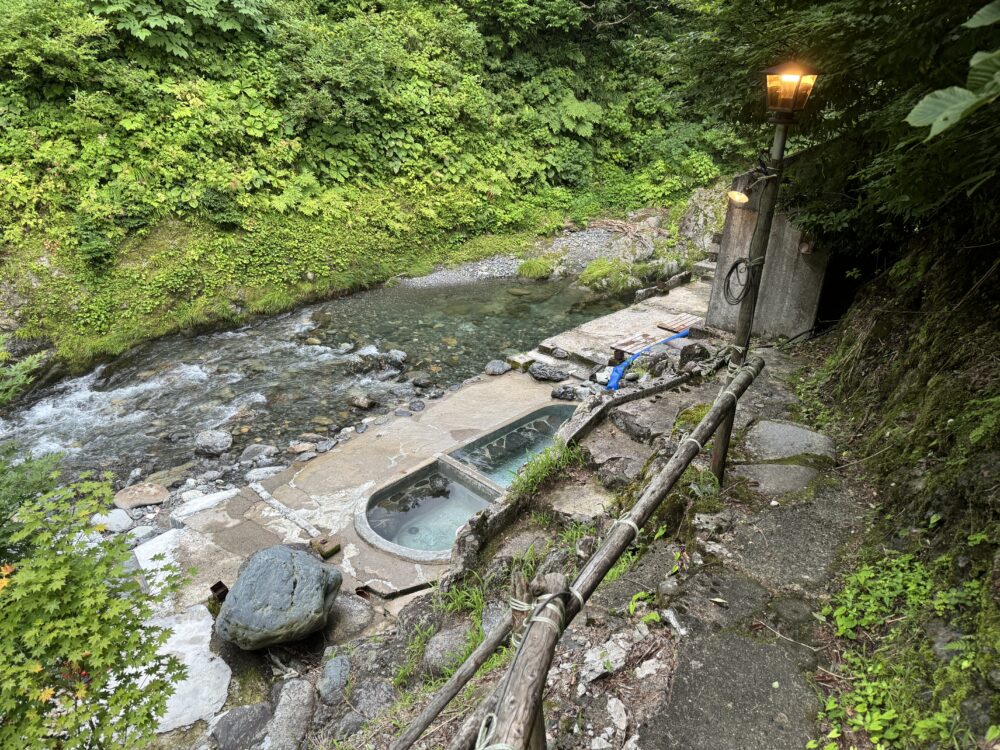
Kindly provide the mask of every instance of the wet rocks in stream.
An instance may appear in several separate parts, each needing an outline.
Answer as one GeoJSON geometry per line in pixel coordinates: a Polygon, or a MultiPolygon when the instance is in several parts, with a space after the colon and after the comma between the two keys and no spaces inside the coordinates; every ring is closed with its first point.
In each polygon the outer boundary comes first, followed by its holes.
{"type": "Polygon", "coordinates": [[[491,376],[498,376],[504,374],[512,369],[511,365],[504,361],[498,359],[489,361],[484,369],[485,374],[491,376]]]}
{"type": "Polygon", "coordinates": [[[233,438],[231,434],[222,430],[211,429],[199,432],[195,437],[195,450],[199,454],[207,456],[218,456],[227,451],[233,445],[233,438]]]}

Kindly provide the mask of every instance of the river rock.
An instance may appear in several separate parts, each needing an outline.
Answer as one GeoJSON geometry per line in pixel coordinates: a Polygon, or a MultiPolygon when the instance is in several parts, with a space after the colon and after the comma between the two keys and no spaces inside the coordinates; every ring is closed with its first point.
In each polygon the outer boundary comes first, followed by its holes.
{"type": "Polygon", "coordinates": [[[222,430],[209,429],[199,432],[195,438],[195,444],[196,452],[202,455],[211,456],[217,456],[227,451],[232,446],[233,438],[231,434],[222,430]]]}
{"type": "Polygon", "coordinates": [[[581,400],[580,394],[577,388],[571,385],[566,384],[564,385],[559,385],[553,388],[551,394],[552,398],[560,400],[572,401],[581,400]]]}
{"type": "Polygon", "coordinates": [[[119,533],[124,532],[132,528],[134,522],[130,515],[124,510],[117,508],[106,513],[96,514],[91,518],[91,524],[95,526],[103,526],[108,532],[119,533]]]}
{"type": "Polygon", "coordinates": [[[283,467],[279,466],[271,466],[255,468],[250,470],[244,474],[244,478],[247,483],[259,482],[271,477],[283,471],[283,467]]]}
{"type": "Polygon", "coordinates": [[[557,359],[567,359],[569,356],[569,352],[559,347],[556,347],[551,350],[551,356],[557,359]]]}
{"type": "Polygon", "coordinates": [[[409,380],[415,387],[422,388],[428,388],[432,386],[434,381],[431,375],[423,371],[415,371],[409,374],[409,380]]]}
{"type": "Polygon", "coordinates": [[[430,638],[425,648],[422,663],[424,670],[432,676],[441,676],[461,655],[467,642],[471,625],[467,621],[453,627],[442,630],[430,638]]]}
{"type": "Polygon", "coordinates": [[[267,726],[266,735],[263,746],[271,750],[300,750],[310,724],[315,707],[315,693],[311,684],[303,679],[290,679],[275,688],[277,695],[273,715],[267,726]]]}
{"type": "Polygon", "coordinates": [[[280,453],[277,447],[273,445],[263,444],[253,444],[244,449],[240,456],[240,461],[255,461],[264,457],[270,458],[280,453]]]}
{"type": "Polygon", "coordinates": [[[545,381],[558,382],[567,379],[569,376],[567,372],[557,367],[536,362],[528,367],[529,374],[535,379],[541,381],[545,381]]]}
{"type": "Polygon", "coordinates": [[[688,362],[694,362],[708,360],[712,353],[703,345],[692,341],[681,349],[679,360],[679,367],[683,369],[688,362]]]}
{"type": "Polygon", "coordinates": [[[407,354],[401,350],[395,349],[390,349],[385,355],[385,359],[387,363],[398,368],[402,367],[407,358],[407,354]]]}
{"type": "Polygon", "coordinates": [[[344,593],[337,597],[329,613],[326,632],[327,641],[336,644],[343,643],[350,640],[361,633],[373,622],[375,614],[373,607],[363,598],[354,594],[344,593]]]}
{"type": "Polygon", "coordinates": [[[408,406],[410,410],[414,412],[418,412],[423,411],[426,407],[425,402],[418,399],[416,399],[409,402],[408,406]]]}
{"type": "Polygon", "coordinates": [[[510,364],[502,360],[492,360],[486,364],[484,370],[485,374],[491,376],[498,376],[504,374],[512,369],[510,364]]]}
{"type": "Polygon", "coordinates": [[[317,681],[316,688],[322,701],[328,705],[336,705],[344,698],[344,689],[348,682],[350,671],[350,659],[342,654],[327,659],[324,663],[320,677],[317,681]]]}
{"type": "Polygon", "coordinates": [[[314,452],[316,447],[315,443],[309,442],[294,442],[288,447],[288,452],[295,454],[304,454],[310,452],[314,452]]]}
{"type": "Polygon", "coordinates": [[[142,482],[120,490],[114,497],[115,506],[124,510],[129,510],[136,507],[162,504],[170,498],[170,492],[165,486],[148,482],[142,482]]]}
{"type": "Polygon", "coordinates": [[[221,638],[246,650],[253,650],[272,645],[294,641],[324,627],[342,582],[342,576],[336,568],[322,563],[306,552],[279,545],[255,552],[241,567],[238,578],[221,607],[216,623],[216,632],[221,638]]]}
{"type": "Polygon", "coordinates": [[[146,525],[138,526],[129,530],[126,536],[129,548],[135,547],[151,539],[164,531],[163,528],[146,525]]]}
{"type": "Polygon", "coordinates": [[[240,706],[232,709],[221,716],[210,731],[210,735],[215,742],[218,750],[245,750],[254,746],[263,738],[265,729],[272,716],[272,710],[270,704],[264,702],[255,704],[240,706]]]}
{"type": "Polygon", "coordinates": [[[351,398],[348,403],[353,407],[362,410],[367,410],[373,407],[375,403],[372,399],[365,395],[358,395],[351,398]]]}

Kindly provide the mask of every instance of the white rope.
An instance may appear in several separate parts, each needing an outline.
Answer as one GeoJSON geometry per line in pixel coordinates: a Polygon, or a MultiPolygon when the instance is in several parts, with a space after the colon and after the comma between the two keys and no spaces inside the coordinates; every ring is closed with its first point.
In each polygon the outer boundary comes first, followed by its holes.
{"type": "Polygon", "coordinates": [[[689,436],[683,440],[680,445],[683,446],[687,442],[691,442],[695,444],[699,452],[704,448],[699,441],[692,436],[689,436]]]}
{"type": "Polygon", "coordinates": [[[539,622],[554,629],[557,634],[561,633],[565,612],[563,603],[559,598],[560,594],[549,594],[539,605],[534,614],[527,622],[539,622]],[[548,617],[544,617],[541,613],[550,609],[554,611],[556,619],[554,620],[548,617]]]}
{"type": "Polygon", "coordinates": [[[568,590],[571,595],[578,601],[581,611],[583,610],[585,603],[584,599],[580,592],[571,586],[568,590]]]}
{"type": "Polygon", "coordinates": [[[719,395],[717,399],[716,403],[720,403],[724,398],[725,396],[729,396],[733,402],[734,409],[738,401],[737,396],[732,392],[728,390],[723,390],[719,395]]]}
{"type": "Polygon", "coordinates": [[[633,530],[634,534],[634,538],[638,538],[640,530],[635,521],[630,518],[624,516],[615,520],[613,527],[620,524],[629,526],[633,530]]]}

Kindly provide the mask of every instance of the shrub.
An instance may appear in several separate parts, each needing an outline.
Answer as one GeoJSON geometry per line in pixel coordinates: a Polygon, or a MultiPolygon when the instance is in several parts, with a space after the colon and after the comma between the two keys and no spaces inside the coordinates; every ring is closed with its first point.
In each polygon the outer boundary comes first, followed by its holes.
{"type": "Polygon", "coordinates": [[[632,276],[630,266],[626,261],[619,259],[598,258],[588,264],[579,278],[580,283],[597,290],[607,291],[613,294],[618,294],[636,286],[636,281],[632,276]]]}
{"type": "Polygon", "coordinates": [[[531,279],[543,279],[548,278],[552,274],[555,264],[555,259],[546,257],[528,258],[520,264],[518,268],[518,275],[524,278],[531,279]]]}
{"type": "Polygon", "coordinates": [[[172,691],[171,682],[184,677],[184,668],[175,657],[158,654],[170,631],[149,625],[154,605],[173,591],[177,581],[176,571],[168,573],[160,590],[146,595],[128,564],[131,554],[123,537],[95,541],[89,518],[107,507],[112,495],[108,482],[86,480],[51,492],[22,506],[17,515],[20,524],[10,539],[26,551],[19,560],[0,568],[0,741],[0,747],[80,749],[142,746],[152,735],[172,691]]]}

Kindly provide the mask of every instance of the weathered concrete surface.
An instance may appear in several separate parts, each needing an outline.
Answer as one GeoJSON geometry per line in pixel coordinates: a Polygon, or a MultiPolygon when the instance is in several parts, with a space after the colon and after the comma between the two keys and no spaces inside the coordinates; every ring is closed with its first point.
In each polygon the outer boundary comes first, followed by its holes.
{"type": "Polygon", "coordinates": [[[722,632],[694,639],[685,645],[673,679],[670,701],[663,712],[641,731],[641,748],[663,750],[801,750],[810,738],[809,730],[818,705],[814,691],[802,675],[800,663],[783,643],[763,643],[742,634],[722,632]]]}
{"type": "Polygon", "coordinates": [[[152,619],[151,624],[158,627],[169,628],[173,631],[160,653],[177,657],[187,668],[187,677],[175,685],[175,692],[168,698],[166,711],[160,721],[157,731],[162,733],[190,725],[200,720],[208,721],[220,710],[226,701],[231,674],[230,668],[223,659],[209,649],[214,619],[204,605],[197,605],[182,613],[169,617],[152,619]]]}
{"type": "Polygon", "coordinates": [[[653,297],[624,309],[585,323],[571,330],[546,339],[538,346],[543,353],[560,347],[575,357],[606,364],[611,354],[610,345],[634,333],[651,333],[664,339],[671,335],[669,331],[657,328],[657,324],[679,313],[687,313],[703,316],[706,310],[710,286],[698,280],[688,285],[671,290],[668,295],[653,297]]]}
{"type": "Polygon", "coordinates": [[[562,483],[545,495],[545,502],[558,512],[578,520],[589,520],[606,514],[613,505],[614,501],[614,495],[592,479],[583,482],[571,481],[562,483]]]}
{"type": "Polygon", "coordinates": [[[770,499],[775,499],[787,494],[804,490],[819,474],[816,469],[805,466],[778,464],[757,464],[755,465],[740,465],[732,467],[731,472],[732,476],[745,479],[753,490],[770,499]]]}
{"type": "MultiPolygon", "coordinates": [[[[800,252],[801,232],[792,225],[784,215],[777,213],[773,220],[753,325],[753,333],[765,336],[794,336],[813,328],[829,254],[821,249],[810,248],[809,254],[800,252]]],[[[735,259],[746,256],[757,218],[754,200],[743,206],[729,205],[711,293],[706,321],[710,326],[729,331],[735,330],[739,307],[727,303],[723,290],[726,275],[735,259]]],[[[734,182],[734,189],[746,191],[749,180],[742,174],[734,182]]]]}
{"type": "Polygon", "coordinates": [[[758,461],[778,461],[801,456],[809,456],[833,460],[836,456],[835,446],[831,438],[811,430],[802,425],[789,422],[767,420],[758,423],[751,428],[746,437],[745,443],[747,454],[758,461]]]}
{"type": "Polygon", "coordinates": [[[608,423],[602,423],[583,439],[581,445],[589,465],[595,469],[600,480],[605,486],[612,489],[625,486],[639,478],[646,463],[653,454],[653,448],[628,439],[621,430],[608,423]]]}

